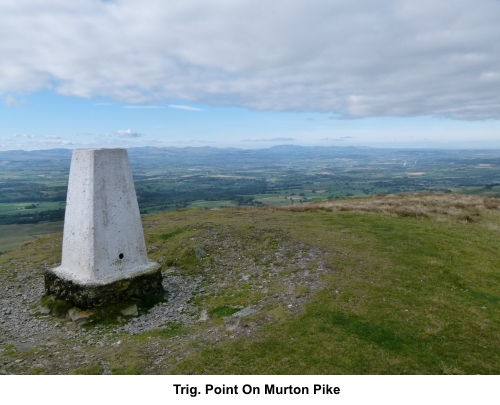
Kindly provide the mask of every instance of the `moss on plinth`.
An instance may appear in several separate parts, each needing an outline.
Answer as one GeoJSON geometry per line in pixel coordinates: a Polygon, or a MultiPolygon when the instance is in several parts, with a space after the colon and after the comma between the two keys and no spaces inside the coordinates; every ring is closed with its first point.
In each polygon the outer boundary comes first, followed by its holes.
{"type": "Polygon", "coordinates": [[[162,285],[162,278],[161,267],[150,272],[141,274],[134,277],[121,279],[107,284],[80,284],[70,280],[62,278],[50,270],[47,270],[45,274],[45,293],[66,301],[71,303],[77,307],[83,309],[88,309],[117,304],[150,296],[162,296],[165,292],[162,285]]]}

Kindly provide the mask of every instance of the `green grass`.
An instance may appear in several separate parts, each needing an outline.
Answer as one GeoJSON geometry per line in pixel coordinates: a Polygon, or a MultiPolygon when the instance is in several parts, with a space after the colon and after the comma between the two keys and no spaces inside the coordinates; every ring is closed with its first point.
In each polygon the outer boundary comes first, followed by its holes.
{"type": "Polygon", "coordinates": [[[63,300],[56,299],[52,296],[42,295],[40,302],[41,306],[46,307],[50,309],[52,313],[58,317],[66,317],[67,313],[73,306],[73,305],[63,300]]]}
{"type": "Polygon", "coordinates": [[[170,322],[162,326],[161,329],[156,330],[143,333],[136,338],[137,340],[141,340],[143,341],[151,337],[156,337],[162,339],[168,339],[181,334],[185,332],[185,330],[180,323],[174,323],[170,322]]]}
{"type": "Polygon", "coordinates": [[[195,201],[190,203],[189,206],[191,208],[207,209],[218,208],[222,206],[225,207],[231,207],[235,206],[235,203],[231,200],[219,200],[217,201],[195,201]]]}
{"type": "Polygon", "coordinates": [[[222,305],[211,309],[208,313],[212,316],[219,318],[230,316],[235,313],[239,311],[240,311],[241,308],[237,308],[226,305],[222,305]]]}
{"type": "Polygon", "coordinates": [[[468,224],[458,221],[437,222],[432,218],[423,219],[401,218],[378,214],[345,212],[333,213],[313,211],[300,213],[275,213],[289,234],[298,239],[321,246],[337,256],[331,259],[337,270],[330,275],[327,288],[317,293],[301,315],[287,317],[278,324],[267,326],[259,339],[241,339],[204,350],[175,366],[174,373],[202,373],[353,374],[366,373],[389,374],[439,374],[443,373],[498,374],[500,369],[496,360],[500,353],[495,337],[500,331],[500,285],[498,249],[500,242],[500,232],[489,230],[488,226],[499,221],[498,213],[485,213],[481,224],[468,224]]]}
{"type": "Polygon", "coordinates": [[[180,229],[167,233],[161,234],[159,237],[159,239],[163,240],[167,240],[174,237],[175,236],[180,234],[184,232],[184,229],[180,229]]]}
{"type": "Polygon", "coordinates": [[[7,225],[0,225],[0,251],[5,252],[17,248],[25,243],[30,242],[42,236],[52,234],[56,232],[61,232],[63,228],[63,224],[62,220],[57,222],[42,222],[35,224],[25,224],[21,225],[17,224],[7,225]]]}
{"type": "MultiPolygon", "coordinates": [[[[314,253],[317,257],[302,270],[316,272],[320,258],[325,264],[321,288],[313,290],[306,286],[297,287],[295,294],[304,297],[303,305],[295,312],[281,306],[265,306],[249,321],[261,326],[246,326],[246,319],[242,320],[242,327],[254,328],[253,334],[212,340],[199,346],[205,331],[212,330],[224,337],[229,335],[220,319],[237,311],[236,306],[258,305],[263,293],[243,284],[235,288],[226,277],[216,296],[199,294],[192,301],[209,311],[210,320],[186,328],[177,324],[123,339],[122,345],[102,355],[114,374],[153,373],[180,374],[500,374],[498,337],[500,333],[500,211],[496,200],[484,200],[479,197],[449,195],[442,198],[399,196],[400,205],[390,205],[391,196],[343,200],[341,206],[304,205],[296,209],[281,208],[216,210],[185,210],[148,216],[143,220],[155,225],[145,229],[148,245],[160,246],[160,251],[153,253],[175,264],[177,274],[211,276],[213,253],[207,250],[207,258],[196,259],[193,248],[207,237],[204,232],[218,230],[218,238],[238,239],[244,254],[255,258],[265,277],[274,259],[260,260],[281,253],[280,240],[301,247],[304,256],[314,253]],[[151,369],[160,349],[166,351],[164,362],[151,369]],[[183,351],[181,356],[171,354],[177,351],[183,351]],[[358,202],[366,203],[361,210],[358,202]]],[[[47,249],[50,239],[45,238],[28,245],[38,262],[54,260],[55,251],[47,249]]],[[[286,268],[281,275],[297,281],[297,268],[286,268]]],[[[15,258],[15,251],[0,257],[0,262],[15,258]]],[[[236,261],[228,270],[243,274],[236,261]]],[[[269,294],[279,293],[279,288],[269,283],[269,294]]],[[[217,250],[219,255],[232,253],[217,250]]]]}
{"type": "Polygon", "coordinates": [[[102,365],[96,365],[98,364],[94,365],[91,365],[87,367],[74,370],[71,374],[76,375],[100,375],[103,373],[103,369],[102,365]]]}

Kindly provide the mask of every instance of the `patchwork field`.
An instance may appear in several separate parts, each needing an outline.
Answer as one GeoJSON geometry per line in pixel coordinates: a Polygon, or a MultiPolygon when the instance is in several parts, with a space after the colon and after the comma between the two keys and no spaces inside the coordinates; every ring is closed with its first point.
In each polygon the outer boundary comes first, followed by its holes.
{"type": "MultiPolygon", "coordinates": [[[[411,192],[458,193],[498,198],[500,183],[500,160],[498,150],[404,150],[346,147],[304,147],[282,145],[273,148],[257,150],[210,148],[132,148],[128,150],[141,214],[145,215],[185,208],[211,209],[250,206],[295,206],[328,199],[345,199],[346,197],[411,192]]],[[[25,152],[21,151],[0,152],[0,252],[5,252],[39,236],[38,227],[33,227],[33,234],[25,233],[30,225],[63,221],[64,215],[71,150],[60,149],[25,152]],[[17,229],[8,225],[24,225],[17,229]]]]}

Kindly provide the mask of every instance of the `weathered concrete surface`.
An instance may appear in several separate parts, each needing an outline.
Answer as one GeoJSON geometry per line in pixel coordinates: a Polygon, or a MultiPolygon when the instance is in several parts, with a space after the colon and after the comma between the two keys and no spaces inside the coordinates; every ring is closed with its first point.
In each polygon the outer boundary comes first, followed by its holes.
{"type": "Polygon", "coordinates": [[[58,295],[57,291],[68,291],[80,286],[92,286],[92,296],[97,291],[96,287],[108,285],[124,279],[130,280],[141,275],[150,275],[159,271],[160,264],[148,260],[138,204],[126,149],[89,149],[73,151],[68,187],[67,203],[66,207],[61,265],[51,270],[51,274],[46,281],[46,292],[58,295]],[[68,284],[63,288],[63,282],[55,284],[53,275],[68,284]]]}

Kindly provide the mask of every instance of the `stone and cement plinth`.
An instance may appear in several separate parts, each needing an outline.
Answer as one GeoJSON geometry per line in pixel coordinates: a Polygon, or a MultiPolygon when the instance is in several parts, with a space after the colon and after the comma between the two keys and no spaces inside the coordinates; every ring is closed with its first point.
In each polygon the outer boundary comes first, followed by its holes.
{"type": "Polygon", "coordinates": [[[83,309],[111,304],[148,294],[163,294],[161,269],[159,263],[148,261],[139,209],[126,149],[90,149],[73,151],[69,180],[65,217],[61,265],[46,272],[45,279],[45,287],[46,293],[68,301],[83,309]]]}

